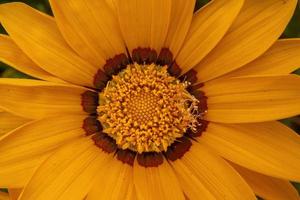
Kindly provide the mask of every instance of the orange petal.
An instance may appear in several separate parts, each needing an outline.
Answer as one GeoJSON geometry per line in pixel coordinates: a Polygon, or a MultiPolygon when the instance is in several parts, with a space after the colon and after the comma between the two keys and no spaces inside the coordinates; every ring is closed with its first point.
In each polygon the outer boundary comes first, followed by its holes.
{"type": "Polygon", "coordinates": [[[1,111],[0,112],[0,136],[24,124],[30,120],[25,118],[19,117],[7,112],[1,111]]]}
{"type": "Polygon", "coordinates": [[[211,152],[207,150],[207,147],[201,144],[194,142],[192,146],[189,151],[185,153],[183,157],[179,159],[172,163],[172,165],[178,175],[179,181],[185,193],[189,199],[195,200],[200,198],[207,199],[229,199],[233,200],[248,199],[256,199],[254,194],[247,184],[231,166],[217,155],[212,154],[211,152]]]}
{"type": "Polygon", "coordinates": [[[107,155],[94,145],[93,141],[89,138],[81,138],[66,145],[56,151],[40,166],[25,188],[19,200],[27,200],[38,199],[48,200],[55,199],[63,199],[82,200],[87,194],[93,183],[93,180],[101,167],[106,162],[107,155]]]}
{"type": "Polygon", "coordinates": [[[111,157],[112,158],[107,164],[99,173],[95,181],[91,190],[88,194],[86,200],[98,200],[117,199],[115,200],[122,199],[126,199],[127,196],[132,194],[134,188],[133,183],[133,170],[132,166],[123,163],[115,158],[111,157]],[[101,188],[101,192],[99,192],[99,188],[101,188]]]}
{"type": "Polygon", "coordinates": [[[38,66],[20,49],[11,38],[5,35],[0,34],[0,60],[5,63],[24,73],[37,78],[50,81],[57,82],[63,82],[63,81],[55,77],[42,69],[38,66]]]}
{"type": "Polygon", "coordinates": [[[176,59],[177,64],[183,69],[183,73],[187,71],[193,67],[197,64],[214,48],[224,35],[227,31],[234,20],[238,14],[243,4],[244,0],[216,0],[209,3],[201,9],[194,15],[192,23],[190,29],[183,46],[179,54],[176,59]]]}
{"type": "Polygon", "coordinates": [[[194,69],[198,72],[198,81],[202,82],[210,80],[234,70],[252,61],[265,52],[279,37],[292,17],[294,10],[296,6],[297,0],[263,0],[265,1],[257,0],[246,0],[242,9],[235,21],[224,37],[221,41],[194,69]]]}
{"type": "Polygon", "coordinates": [[[0,191],[0,200],[9,200],[9,198],[8,193],[7,193],[0,191]]]}
{"type": "Polygon", "coordinates": [[[20,195],[22,191],[22,189],[12,189],[10,188],[8,189],[9,195],[10,200],[17,200],[20,195]]]}
{"type": "Polygon", "coordinates": [[[193,12],[195,5],[195,0],[188,0],[184,1],[180,0],[172,0],[171,16],[170,21],[168,33],[166,39],[164,46],[165,47],[169,48],[173,55],[175,58],[183,44],[187,34],[192,21],[193,12]]]}
{"type": "Polygon", "coordinates": [[[222,124],[210,123],[207,129],[206,133],[204,133],[200,139],[203,143],[209,146],[218,152],[222,156],[228,160],[247,168],[267,175],[288,180],[300,181],[300,137],[292,130],[280,123],[275,121],[271,122],[248,124],[222,124]]]}
{"type": "Polygon", "coordinates": [[[76,52],[88,61],[96,66],[102,67],[106,59],[108,59],[120,53],[126,53],[125,45],[122,39],[121,33],[116,15],[106,2],[106,0],[80,0],[82,1],[72,0],[65,1],[57,0],[51,0],[50,3],[56,20],[60,29],[66,40],[76,52]]]}
{"type": "Polygon", "coordinates": [[[280,200],[299,200],[299,196],[297,191],[289,181],[271,177],[260,174],[237,165],[232,165],[246,181],[256,194],[261,197],[265,199],[280,200]]]}
{"type": "Polygon", "coordinates": [[[45,156],[58,147],[73,139],[84,135],[84,131],[82,127],[84,116],[68,116],[48,118],[31,122],[9,133],[0,140],[0,187],[13,187],[11,188],[22,187],[32,175],[34,171],[43,160],[45,156]]]}
{"type": "Polygon", "coordinates": [[[33,119],[56,115],[62,113],[85,114],[81,105],[82,99],[81,95],[88,90],[87,89],[75,86],[49,82],[27,79],[12,79],[0,78],[0,106],[12,113],[21,116],[25,118],[31,118],[33,119]]]}
{"type": "Polygon", "coordinates": [[[42,68],[46,71],[62,79],[72,83],[87,86],[93,86],[93,82],[94,76],[98,70],[97,67],[91,65],[82,59],[70,48],[61,35],[53,18],[41,13],[34,9],[22,3],[9,3],[0,5],[0,21],[5,29],[16,43],[27,55],[29,57],[42,68]]]}
{"type": "Polygon", "coordinates": [[[296,75],[285,75],[281,76],[255,77],[234,78],[217,80],[206,83],[202,89],[207,97],[208,111],[205,117],[210,121],[226,123],[234,123],[257,122],[276,120],[289,117],[300,114],[300,77],[296,75]]]}
{"type": "Polygon", "coordinates": [[[268,50],[261,56],[255,60],[244,66],[224,76],[227,78],[231,77],[259,75],[278,75],[289,74],[296,70],[300,67],[300,57],[298,56],[300,53],[300,39],[282,39],[274,43],[272,47],[268,50]]]}
{"type": "Polygon", "coordinates": [[[155,50],[159,53],[164,44],[165,39],[168,32],[168,29],[171,11],[171,0],[149,0],[145,1],[135,0],[116,0],[117,9],[121,30],[125,41],[130,53],[131,53],[133,49],[140,47],[145,48],[151,48],[155,50]]]}
{"type": "Polygon", "coordinates": [[[134,164],[134,182],[138,199],[148,200],[159,199],[170,199],[174,200],[181,199],[181,200],[185,199],[176,176],[173,170],[165,159],[163,163],[157,167],[147,167],[140,166],[137,160],[134,164]]]}

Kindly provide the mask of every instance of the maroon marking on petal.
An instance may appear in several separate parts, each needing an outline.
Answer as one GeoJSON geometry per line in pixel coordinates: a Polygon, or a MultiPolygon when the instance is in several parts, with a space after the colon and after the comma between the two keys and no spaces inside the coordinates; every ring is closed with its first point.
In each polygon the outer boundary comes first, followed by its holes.
{"type": "Polygon", "coordinates": [[[181,81],[186,81],[192,83],[190,84],[195,84],[197,81],[197,72],[194,70],[192,69],[190,70],[184,74],[179,78],[181,81]]]}
{"type": "Polygon", "coordinates": [[[116,55],[114,58],[110,59],[107,60],[106,63],[103,68],[107,76],[112,77],[110,76],[115,75],[117,74],[129,64],[129,61],[126,55],[124,54],[118,54],[120,55],[116,55]]]}
{"type": "Polygon", "coordinates": [[[192,144],[190,140],[186,137],[181,137],[183,138],[180,138],[176,141],[170,146],[169,146],[165,155],[168,160],[174,161],[181,158],[190,148],[192,144]]]}
{"type": "Polygon", "coordinates": [[[155,63],[157,59],[157,54],[155,50],[148,48],[144,48],[138,47],[132,51],[132,58],[133,62],[135,62],[139,64],[148,64],[155,63]]]}
{"type": "Polygon", "coordinates": [[[85,131],[87,136],[90,135],[91,135],[97,132],[102,131],[103,128],[102,127],[101,123],[98,121],[96,116],[90,116],[86,118],[85,117],[83,124],[83,128],[85,131]]]}
{"type": "Polygon", "coordinates": [[[181,73],[182,70],[181,69],[179,66],[176,62],[172,63],[168,68],[168,72],[171,76],[178,77],[181,73]]]}
{"type": "Polygon", "coordinates": [[[84,111],[90,114],[96,114],[97,112],[98,100],[98,93],[90,91],[87,91],[82,94],[81,95],[81,104],[83,108],[84,111]]]}
{"type": "Polygon", "coordinates": [[[112,75],[116,75],[117,74],[129,64],[129,60],[125,54],[118,54],[120,55],[116,55],[114,58],[108,59],[103,67],[103,70],[99,69],[97,73],[94,77],[94,86],[99,90],[100,90],[104,89],[108,81],[111,77],[112,75]]]}
{"type": "Polygon", "coordinates": [[[200,101],[201,100],[205,98],[205,99],[208,97],[206,97],[204,92],[200,90],[195,90],[188,92],[191,94],[200,101]]]}
{"type": "Polygon", "coordinates": [[[106,84],[109,79],[109,78],[105,73],[105,72],[100,69],[99,69],[94,77],[94,81],[93,83],[96,89],[101,90],[105,88],[106,84]]]}
{"type": "Polygon", "coordinates": [[[138,154],[137,155],[137,160],[140,165],[144,167],[156,167],[162,164],[163,162],[163,155],[161,153],[151,152],[144,152],[146,153],[138,154]]]}
{"type": "Polygon", "coordinates": [[[126,149],[126,150],[119,149],[117,152],[117,159],[123,162],[124,163],[128,164],[132,166],[133,166],[134,161],[136,154],[136,152],[126,149]]]}
{"type": "Polygon", "coordinates": [[[200,124],[195,127],[197,129],[193,131],[190,129],[189,128],[186,132],[186,135],[190,137],[200,137],[203,133],[204,132],[205,132],[208,126],[209,122],[205,120],[198,120],[199,123],[200,124]]]}
{"type": "Polygon", "coordinates": [[[156,63],[159,65],[163,66],[166,65],[170,66],[172,64],[173,60],[173,55],[171,51],[167,48],[162,48],[162,49],[159,55],[156,63]]]}
{"type": "Polygon", "coordinates": [[[204,97],[200,99],[198,105],[199,109],[198,109],[200,113],[203,113],[207,111],[208,110],[207,101],[207,97],[204,97]]]}
{"type": "Polygon", "coordinates": [[[94,141],[95,145],[102,149],[104,152],[111,153],[115,152],[117,150],[117,146],[115,140],[104,133],[102,132],[97,132],[92,138],[94,141]]]}
{"type": "Polygon", "coordinates": [[[204,83],[197,83],[199,84],[192,85],[188,87],[188,91],[190,92],[194,92],[192,91],[197,90],[203,87],[204,85],[204,83]]]}

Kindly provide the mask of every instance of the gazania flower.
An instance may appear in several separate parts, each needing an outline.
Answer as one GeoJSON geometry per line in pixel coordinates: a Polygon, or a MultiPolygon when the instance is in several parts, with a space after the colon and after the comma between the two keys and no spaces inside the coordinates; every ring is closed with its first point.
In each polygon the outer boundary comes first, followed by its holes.
{"type": "Polygon", "coordinates": [[[289,74],[300,66],[300,41],[296,39],[277,40],[292,16],[297,0],[214,0],[197,12],[193,13],[195,0],[118,0],[114,1],[94,0],[50,0],[54,17],[47,16],[21,3],[1,4],[0,9],[0,21],[10,36],[0,36],[0,56],[3,61],[28,74],[41,80],[0,79],[0,96],[1,118],[12,119],[2,125],[5,129],[2,133],[0,145],[0,188],[24,188],[19,200],[84,199],[256,199],[255,194],[267,199],[300,199],[296,191],[288,181],[300,181],[300,141],[299,136],[276,120],[300,114],[300,78],[289,74]]]}

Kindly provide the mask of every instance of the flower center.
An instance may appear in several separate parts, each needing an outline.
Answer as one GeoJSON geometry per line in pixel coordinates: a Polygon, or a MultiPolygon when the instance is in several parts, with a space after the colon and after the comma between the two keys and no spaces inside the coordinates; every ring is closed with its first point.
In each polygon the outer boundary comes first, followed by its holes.
{"type": "Polygon", "coordinates": [[[138,64],[134,63],[129,65],[117,75],[113,76],[104,89],[99,95],[98,118],[103,127],[103,132],[114,139],[118,147],[122,149],[129,149],[138,153],[149,152],[158,152],[167,151],[168,147],[184,135],[187,129],[195,129],[199,124],[199,118],[201,114],[197,113],[198,109],[199,101],[187,91],[188,82],[181,82],[174,77],[169,75],[167,70],[167,66],[162,66],[155,64],[138,64]]]}

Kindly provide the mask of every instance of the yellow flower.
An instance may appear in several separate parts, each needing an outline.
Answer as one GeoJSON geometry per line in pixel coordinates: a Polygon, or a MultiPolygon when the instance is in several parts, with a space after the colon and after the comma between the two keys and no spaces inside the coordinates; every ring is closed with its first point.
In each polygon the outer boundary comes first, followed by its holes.
{"type": "Polygon", "coordinates": [[[300,66],[300,39],[277,40],[291,18],[296,5],[296,0],[214,0],[193,14],[195,0],[67,0],[49,0],[55,17],[47,16],[21,3],[0,4],[0,21],[10,36],[0,36],[0,59],[21,71],[42,80],[0,79],[1,134],[0,139],[0,188],[24,188],[19,199],[23,200],[130,199],[255,199],[255,194],[267,199],[299,199],[297,193],[288,180],[300,181],[300,139],[297,134],[277,121],[300,113],[300,77],[289,74],[300,66]]]}

